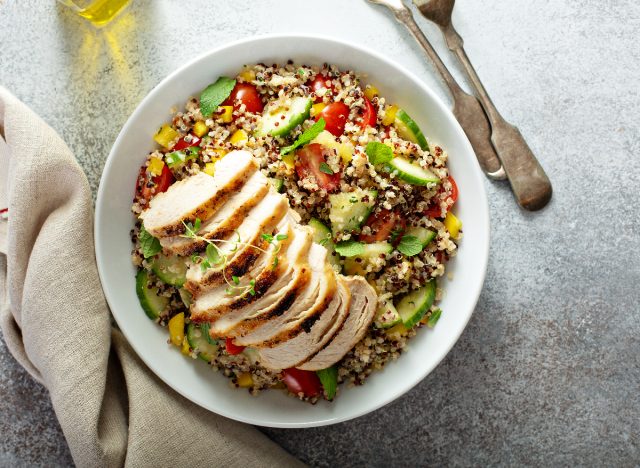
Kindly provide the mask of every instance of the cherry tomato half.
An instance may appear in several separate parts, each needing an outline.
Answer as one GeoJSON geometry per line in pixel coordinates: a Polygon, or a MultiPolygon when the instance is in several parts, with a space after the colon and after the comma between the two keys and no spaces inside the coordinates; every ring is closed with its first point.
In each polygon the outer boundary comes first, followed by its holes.
{"type": "Polygon", "coordinates": [[[283,370],[283,380],[289,391],[295,394],[299,394],[301,392],[308,397],[319,396],[322,392],[322,386],[320,381],[315,372],[307,371],[293,368],[283,370]]]}
{"type": "Polygon", "coordinates": [[[264,110],[264,105],[257,89],[254,85],[247,83],[236,83],[236,84],[230,95],[222,104],[226,106],[234,106],[234,110],[238,110],[241,104],[244,104],[247,112],[256,113],[260,113],[264,110]]]}
{"type": "Polygon", "coordinates": [[[245,348],[244,346],[239,346],[234,344],[232,338],[226,338],[225,342],[225,346],[226,350],[229,355],[236,355],[241,353],[245,348]]]}
{"type": "MultiPolygon", "coordinates": [[[[453,205],[457,202],[459,195],[459,191],[456,183],[452,176],[448,176],[452,186],[451,195],[450,197],[454,202],[446,208],[449,212],[453,205]]],[[[442,217],[440,208],[437,206],[431,206],[423,212],[424,215],[435,218],[440,218],[442,217]]],[[[442,187],[439,193],[442,193],[442,187]]]]}
{"type": "Polygon", "coordinates": [[[382,242],[388,240],[391,235],[396,231],[395,241],[399,242],[401,236],[401,232],[406,228],[406,220],[398,213],[387,209],[383,209],[367,218],[365,225],[371,228],[372,234],[360,234],[358,239],[363,242],[367,243],[382,242]]]}
{"type": "Polygon", "coordinates": [[[145,204],[154,196],[159,193],[165,192],[175,180],[173,174],[169,168],[165,165],[162,170],[161,174],[152,178],[153,187],[148,187],[149,175],[145,166],[141,167],[136,187],[136,199],[138,199],[145,204]]]}
{"type": "Polygon", "coordinates": [[[365,104],[365,108],[360,125],[362,128],[366,128],[368,126],[375,127],[377,122],[377,113],[375,108],[369,99],[365,97],[364,100],[365,104]]]}
{"type": "Polygon", "coordinates": [[[317,74],[315,78],[311,81],[310,85],[311,89],[316,95],[313,102],[318,103],[323,101],[323,96],[327,94],[330,96],[334,94],[334,88],[333,83],[329,77],[325,75],[321,74],[317,74]],[[326,91],[320,92],[324,89],[328,90],[326,91]]]}
{"type": "Polygon", "coordinates": [[[179,151],[187,148],[193,146],[198,146],[201,140],[197,136],[193,135],[191,135],[191,140],[190,142],[186,142],[184,137],[180,138],[176,143],[172,149],[174,151],[179,151]]]}
{"type": "Polygon", "coordinates": [[[458,187],[453,177],[449,175],[449,179],[450,181],[452,186],[452,190],[451,197],[454,205],[457,201],[459,196],[459,192],[458,187]]]}
{"type": "Polygon", "coordinates": [[[320,113],[316,115],[316,122],[321,118],[324,118],[326,124],[325,129],[335,136],[340,136],[343,134],[346,122],[350,111],[348,106],[342,102],[335,102],[326,106],[320,113]]]}
{"type": "Polygon", "coordinates": [[[329,192],[336,190],[339,186],[341,176],[340,172],[332,173],[328,173],[331,169],[327,166],[326,157],[330,154],[328,149],[322,145],[314,143],[306,146],[296,151],[296,157],[295,168],[299,178],[302,179],[313,177],[316,181],[320,188],[327,190],[329,192]]]}

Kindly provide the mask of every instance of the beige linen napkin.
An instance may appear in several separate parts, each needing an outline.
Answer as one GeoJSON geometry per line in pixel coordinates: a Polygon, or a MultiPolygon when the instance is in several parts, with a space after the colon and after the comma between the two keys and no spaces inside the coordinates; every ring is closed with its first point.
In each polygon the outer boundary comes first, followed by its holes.
{"type": "Polygon", "coordinates": [[[0,219],[0,321],[4,338],[10,351],[32,376],[48,388],[54,408],[77,465],[90,467],[105,466],[218,466],[233,467],[302,466],[299,462],[253,428],[216,415],[194,405],[163,384],[138,358],[119,331],[111,328],[109,312],[101,288],[94,259],[92,203],[86,178],[70,151],[54,131],[6,90],[0,86],[0,208],[8,207],[8,221],[0,219]]]}

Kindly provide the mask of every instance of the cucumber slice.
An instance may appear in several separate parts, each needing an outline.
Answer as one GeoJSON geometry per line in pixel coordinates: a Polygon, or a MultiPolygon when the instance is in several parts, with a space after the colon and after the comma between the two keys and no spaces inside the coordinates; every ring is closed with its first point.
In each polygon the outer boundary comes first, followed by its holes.
{"type": "Polygon", "coordinates": [[[287,107],[282,107],[278,102],[274,102],[267,106],[263,113],[258,126],[257,135],[262,136],[268,134],[274,136],[284,136],[291,132],[295,127],[303,123],[310,115],[310,111],[312,104],[312,99],[303,97],[295,97],[291,99],[291,104],[287,107]]]}
{"type": "Polygon", "coordinates": [[[384,328],[382,329],[390,328],[401,322],[402,320],[398,312],[395,307],[391,301],[385,301],[384,303],[379,305],[374,318],[374,326],[377,328],[384,328]]]}
{"type": "Polygon", "coordinates": [[[187,265],[183,257],[175,256],[167,256],[163,254],[159,254],[154,260],[152,266],[152,270],[161,280],[170,285],[178,287],[182,287],[186,280],[187,265]]]}
{"type": "Polygon", "coordinates": [[[408,236],[414,236],[420,241],[423,248],[427,246],[436,236],[438,234],[434,231],[423,227],[410,227],[405,231],[403,235],[408,236]]]}
{"type": "Polygon", "coordinates": [[[284,184],[284,180],[279,178],[269,178],[269,180],[271,184],[278,193],[282,193],[283,192],[284,184]]]}
{"type": "Polygon", "coordinates": [[[192,302],[192,296],[190,292],[183,288],[180,288],[178,291],[181,299],[184,304],[189,309],[192,302]]]}
{"type": "Polygon", "coordinates": [[[210,324],[208,323],[204,323],[200,325],[203,334],[211,345],[218,345],[218,340],[212,338],[209,332],[210,330],[210,324]]]}
{"type": "Polygon", "coordinates": [[[170,301],[169,297],[159,296],[157,287],[149,287],[149,274],[147,270],[141,268],[136,275],[136,292],[141,305],[145,313],[150,319],[155,320],[166,310],[170,301]]]}
{"type": "Polygon", "coordinates": [[[334,235],[342,231],[352,231],[358,229],[365,223],[375,204],[375,200],[377,196],[377,191],[369,190],[357,189],[353,192],[333,194],[328,197],[331,205],[330,209],[329,218],[331,223],[332,231],[334,235]]]}
{"type": "Polygon", "coordinates": [[[364,259],[366,259],[378,257],[382,254],[389,254],[393,251],[393,247],[390,243],[386,242],[376,242],[374,243],[364,244],[364,252],[358,256],[364,259]]]}
{"type": "Polygon", "coordinates": [[[308,225],[313,229],[313,242],[317,243],[325,247],[328,252],[328,259],[331,265],[341,268],[339,257],[335,252],[335,244],[332,239],[331,230],[326,225],[316,218],[311,218],[308,225]]]}
{"type": "Polygon", "coordinates": [[[420,321],[429,309],[435,300],[436,288],[436,281],[432,280],[422,287],[409,293],[401,299],[396,308],[403,323],[406,328],[410,328],[420,321]]]}
{"type": "Polygon", "coordinates": [[[217,343],[214,345],[209,342],[207,338],[208,334],[208,329],[207,332],[197,325],[193,323],[189,323],[187,327],[187,340],[190,346],[197,354],[199,358],[208,363],[212,361],[213,357],[217,351],[217,343]]]}
{"type": "Polygon", "coordinates": [[[440,179],[428,169],[424,169],[417,165],[402,157],[396,157],[384,164],[384,169],[389,172],[393,172],[397,174],[398,178],[413,185],[425,186],[431,183],[441,183],[440,179]]]}
{"type": "Polygon", "coordinates": [[[399,109],[396,113],[394,122],[398,135],[402,138],[417,144],[425,151],[429,151],[430,149],[426,138],[415,121],[403,110],[399,109]]]}
{"type": "Polygon", "coordinates": [[[366,276],[366,267],[368,262],[378,257],[382,254],[390,254],[393,250],[393,246],[386,242],[378,242],[376,243],[364,244],[360,243],[361,245],[362,252],[355,256],[346,258],[344,262],[344,269],[346,274],[351,275],[355,275],[366,276]]]}

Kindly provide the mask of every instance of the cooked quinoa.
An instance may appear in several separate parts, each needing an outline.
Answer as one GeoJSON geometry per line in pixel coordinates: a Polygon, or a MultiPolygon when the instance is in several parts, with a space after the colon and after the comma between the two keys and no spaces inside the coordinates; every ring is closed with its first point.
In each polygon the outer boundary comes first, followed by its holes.
{"type": "MultiPolygon", "coordinates": [[[[278,101],[285,105],[298,96],[315,98],[310,117],[283,138],[258,134],[261,115],[247,112],[244,104],[235,105],[231,114],[214,113],[212,117],[202,117],[199,97],[188,99],[184,110],[175,112],[169,125],[176,134],[169,146],[149,153],[138,182],[138,191],[131,210],[137,216],[144,210],[157,188],[152,178],[179,140],[200,147],[198,155],[170,168],[176,181],[208,169],[211,164],[234,149],[246,149],[256,157],[265,176],[282,182],[281,191],[306,225],[313,217],[330,226],[330,192],[312,176],[302,177],[295,165],[282,159],[281,148],[290,145],[315,123],[314,114],[324,105],[339,101],[348,106],[349,114],[341,136],[331,136],[337,144],[326,153],[327,173],[341,174],[337,192],[350,193],[356,188],[377,191],[377,197],[370,218],[377,219],[390,212],[399,214],[403,226],[422,227],[435,232],[435,238],[416,255],[408,256],[396,249],[402,232],[392,232],[393,252],[365,260],[355,258],[348,267],[365,277],[378,293],[380,303],[395,302],[404,295],[443,275],[448,258],[455,256],[461,232],[453,239],[444,221],[458,194],[447,168],[448,154],[433,141],[429,141],[429,150],[401,137],[389,118],[395,107],[371,88],[354,71],[343,71],[326,64],[321,67],[289,64],[283,66],[260,64],[245,67],[235,79],[237,83],[248,83],[255,87],[264,103],[278,101]],[[391,146],[394,156],[401,156],[438,177],[442,183],[423,186],[406,183],[393,172],[371,164],[365,148],[371,141],[391,146]],[[367,111],[367,98],[377,113],[375,126],[361,125],[362,120],[367,111]],[[309,84],[319,75],[326,79],[326,89],[315,93],[309,84]],[[145,188],[147,196],[140,196],[141,185],[145,188]],[[347,159],[340,148],[351,154],[347,159]]],[[[440,313],[437,304],[443,293],[437,289],[435,302],[417,325],[410,329],[400,326],[384,329],[372,324],[367,334],[338,364],[338,382],[361,386],[371,373],[398,358],[418,329],[425,327],[434,313],[440,313]]],[[[257,351],[249,349],[232,356],[222,344],[212,355],[210,365],[228,377],[231,385],[247,388],[252,395],[269,388],[287,389],[283,382],[283,372],[263,368],[256,359],[257,351]]],[[[169,299],[168,306],[156,320],[165,327],[172,318],[181,313],[189,324],[189,310],[178,288],[161,281],[151,270],[151,259],[145,259],[139,240],[141,227],[138,220],[130,234],[133,243],[132,262],[149,273],[149,286],[158,288],[158,294],[169,299]]],[[[367,222],[356,231],[336,233],[332,240],[338,242],[376,235],[376,230],[367,222]]],[[[189,346],[183,344],[182,351],[195,360],[198,355],[189,346]]],[[[334,252],[338,269],[349,261],[334,252]]],[[[301,392],[296,397],[315,403],[319,397],[307,397],[301,392]]]]}

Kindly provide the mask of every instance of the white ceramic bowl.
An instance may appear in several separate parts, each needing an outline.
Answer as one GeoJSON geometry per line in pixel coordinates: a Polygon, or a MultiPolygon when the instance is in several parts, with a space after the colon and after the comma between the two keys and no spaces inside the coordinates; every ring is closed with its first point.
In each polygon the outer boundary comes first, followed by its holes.
{"type": "Polygon", "coordinates": [[[308,427],[332,424],[364,415],[394,400],[412,388],[433,370],[457,341],[472,314],[483,284],[488,257],[489,225],[487,202],[481,173],[468,140],[451,113],[432,91],[406,69],[372,51],[334,39],[306,36],[269,36],[237,42],[205,54],[171,74],[149,93],[123,127],[106,162],[97,197],[95,227],[96,256],[103,288],[112,312],[126,338],[145,363],[170,387],[202,407],[229,418],[258,425],[277,427],[308,427]],[[464,237],[457,255],[449,264],[448,269],[453,275],[453,281],[442,280],[439,285],[446,288],[446,296],[440,303],[443,313],[435,329],[421,329],[401,357],[370,377],[363,386],[352,388],[342,386],[338,398],[332,403],[323,401],[315,405],[306,404],[277,391],[266,391],[256,398],[244,390],[231,388],[227,379],[200,361],[187,359],[174,347],[167,345],[167,331],[149,320],[143,312],[136,297],[129,233],[134,221],[130,209],[133,191],[139,168],[154,145],[152,137],[158,127],[170,119],[169,109],[175,106],[181,110],[188,97],[195,95],[221,75],[235,76],[245,63],[284,63],[287,59],[306,64],[321,64],[325,62],[356,71],[378,87],[382,95],[407,110],[430,140],[442,146],[450,154],[449,165],[462,194],[454,210],[464,223],[464,237]]]}

